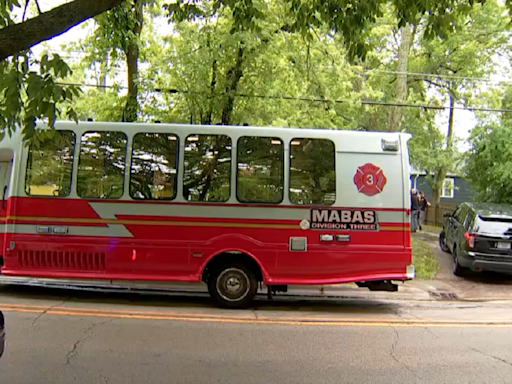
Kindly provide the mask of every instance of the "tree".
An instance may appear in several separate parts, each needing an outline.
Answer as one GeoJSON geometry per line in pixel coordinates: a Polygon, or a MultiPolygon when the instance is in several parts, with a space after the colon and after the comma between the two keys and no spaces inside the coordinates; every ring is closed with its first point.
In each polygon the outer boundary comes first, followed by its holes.
{"type": "Polygon", "coordinates": [[[504,55],[508,53],[509,35],[508,30],[510,21],[504,12],[505,8],[496,1],[490,0],[483,5],[479,4],[466,16],[459,16],[459,24],[465,25],[456,32],[443,39],[421,40],[421,48],[411,61],[411,72],[433,74],[426,77],[418,75],[414,81],[419,81],[434,89],[437,97],[446,99],[448,103],[448,117],[446,133],[439,158],[435,162],[431,156],[421,168],[427,169],[432,176],[429,180],[433,191],[433,203],[438,203],[444,180],[448,171],[454,171],[453,166],[457,163],[458,155],[455,149],[454,124],[455,107],[457,103],[468,106],[476,102],[481,105],[486,103],[479,88],[471,78],[486,78],[495,71],[496,65],[494,57],[498,52],[504,55]]]}
{"type": "MultiPolygon", "coordinates": [[[[28,49],[40,42],[47,40],[64,32],[83,21],[117,5],[122,1],[106,0],[96,1],[78,0],[63,5],[25,21],[25,12],[21,23],[15,23],[13,9],[22,5],[16,0],[5,0],[0,5],[0,137],[23,126],[25,138],[29,138],[33,136],[36,119],[45,119],[51,126],[60,115],[76,120],[76,115],[71,105],[73,98],[79,95],[78,87],[59,85],[60,80],[70,75],[70,68],[59,55],[44,55],[36,60],[28,49]]],[[[25,3],[25,10],[29,4],[28,0],[25,3]]]]}
{"type": "MultiPolygon", "coordinates": [[[[467,176],[475,193],[475,198],[481,201],[497,203],[512,204],[512,116],[508,113],[502,113],[498,119],[493,119],[483,122],[473,130],[470,139],[470,149],[466,159],[466,166],[467,176]]],[[[512,106],[512,89],[508,87],[502,101],[502,107],[509,110],[512,106]]]]}
{"type": "MultiPolygon", "coordinates": [[[[2,84],[8,84],[14,91],[4,92],[0,101],[2,110],[8,117],[1,122],[0,129],[4,131],[14,129],[18,126],[25,126],[30,133],[35,118],[46,118],[50,126],[54,120],[53,110],[59,111],[58,104],[70,102],[69,98],[58,97],[59,89],[55,94],[57,97],[26,100],[27,96],[13,78],[20,79],[21,84],[43,79],[46,74],[34,72],[37,76],[28,76],[30,65],[38,65],[32,59],[24,61],[25,68],[19,71],[18,55],[27,55],[24,51],[41,42],[63,33],[73,26],[116,6],[121,4],[121,0],[75,0],[17,24],[12,16],[13,9],[23,7],[17,0],[7,0],[0,4],[0,79],[2,84]],[[27,108],[26,103],[32,103],[32,108],[27,108]]],[[[387,4],[393,4],[395,13],[399,21],[399,27],[405,26],[407,22],[415,23],[425,14],[425,37],[443,36],[455,29],[457,19],[457,15],[469,13],[475,1],[449,0],[436,1],[424,0],[378,0],[363,4],[354,0],[344,2],[317,0],[306,2],[299,0],[286,0],[281,6],[287,10],[286,17],[289,31],[300,31],[304,37],[309,34],[311,27],[321,29],[325,27],[342,35],[350,57],[364,57],[368,47],[365,41],[376,19],[382,15],[387,4]]],[[[251,0],[204,1],[188,0],[178,0],[178,2],[164,5],[173,20],[186,20],[203,17],[204,4],[210,4],[207,8],[214,11],[207,16],[217,16],[222,13],[230,14],[232,18],[232,32],[259,33],[260,24],[264,18],[258,4],[251,0]]],[[[241,77],[237,70],[238,62],[243,63],[246,49],[241,47],[238,52],[241,60],[235,60],[229,87],[238,84],[241,77]]],[[[126,111],[133,117],[134,96],[137,92],[136,70],[131,78],[130,105],[126,111]]],[[[233,104],[228,94],[226,101],[225,122],[233,104]]],[[[131,63],[136,63],[136,49],[130,49],[131,63]]],[[[46,84],[48,90],[58,88],[54,78],[52,83],[46,84]]],[[[60,70],[59,75],[67,75],[69,71],[60,70]]],[[[137,30],[132,28],[131,32],[137,36],[137,30]]],[[[67,115],[73,118],[73,112],[67,115]]]]}
{"type": "Polygon", "coordinates": [[[512,147],[510,144],[512,141],[512,127],[508,121],[479,127],[474,130],[470,139],[471,147],[467,161],[466,167],[469,179],[475,194],[475,198],[480,201],[509,204],[512,204],[512,147]]]}
{"type": "MultiPolygon", "coordinates": [[[[409,22],[417,22],[422,15],[426,15],[427,36],[442,36],[455,29],[456,15],[468,13],[477,1],[443,0],[434,2],[427,0],[376,0],[363,6],[354,0],[340,4],[336,1],[317,0],[302,4],[299,0],[288,0],[294,28],[303,31],[307,30],[312,26],[321,26],[324,22],[331,28],[342,33],[349,47],[349,52],[355,56],[364,54],[366,46],[364,42],[365,35],[377,17],[382,16],[385,7],[393,3],[400,27],[409,22]]],[[[43,41],[50,39],[63,33],[86,20],[121,4],[123,0],[75,0],[57,7],[39,16],[16,24],[10,16],[14,7],[21,7],[19,0],[4,0],[0,8],[0,14],[4,18],[0,32],[0,60],[19,53],[43,41]]],[[[254,27],[254,19],[262,16],[251,0],[233,0],[223,1],[217,0],[213,2],[213,9],[218,10],[222,5],[233,12],[235,28],[254,27]]],[[[179,0],[175,3],[166,4],[165,8],[184,20],[192,15],[203,15],[202,11],[195,0],[179,0]]]]}
{"type": "MultiPolygon", "coordinates": [[[[75,0],[57,7],[36,17],[16,23],[12,17],[11,13],[15,7],[21,7],[19,0],[3,0],[0,6],[0,62],[11,56],[14,56],[42,42],[64,33],[73,27],[92,17],[100,14],[120,4],[124,0],[97,0],[93,1],[85,0],[75,0]]],[[[25,7],[26,8],[30,0],[26,0],[25,7]]]]}
{"type": "Polygon", "coordinates": [[[116,7],[109,11],[104,13],[96,18],[97,27],[93,33],[93,38],[89,39],[89,49],[94,58],[93,62],[98,59],[108,63],[108,57],[118,57],[118,50],[120,50],[126,63],[127,73],[127,81],[128,89],[125,107],[123,111],[123,121],[131,122],[136,121],[139,108],[138,96],[140,39],[144,21],[144,6],[148,3],[142,0],[125,0],[122,5],[116,7]]]}
{"type": "MultiPolygon", "coordinates": [[[[414,38],[415,29],[410,23],[401,28],[401,41],[398,50],[397,75],[395,97],[394,101],[398,104],[402,104],[406,102],[408,93],[408,79],[407,75],[409,55],[414,38]]],[[[395,132],[400,130],[405,107],[404,106],[396,105],[389,108],[388,121],[388,131],[395,131],[395,132]]]]}

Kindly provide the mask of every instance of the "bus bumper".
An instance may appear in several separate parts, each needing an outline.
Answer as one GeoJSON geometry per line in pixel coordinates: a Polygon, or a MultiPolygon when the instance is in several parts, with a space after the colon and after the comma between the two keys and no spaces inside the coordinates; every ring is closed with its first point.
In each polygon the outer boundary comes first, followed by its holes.
{"type": "Polygon", "coordinates": [[[414,265],[411,264],[406,267],[406,278],[410,280],[415,278],[415,269],[414,265]]]}

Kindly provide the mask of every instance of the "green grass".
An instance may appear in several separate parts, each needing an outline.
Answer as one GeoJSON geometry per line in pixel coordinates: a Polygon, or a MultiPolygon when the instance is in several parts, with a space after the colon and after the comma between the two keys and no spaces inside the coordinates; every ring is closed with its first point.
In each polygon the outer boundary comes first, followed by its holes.
{"type": "Polygon", "coordinates": [[[427,279],[431,279],[438,272],[439,266],[436,259],[435,255],[431,246],[423,240],[413,237],[412,240],[412,261],[415,268],[417,278],[427,279]]]}
{"type": "Polygon", "coordinates": [[[432,232],[437,233],[441,231],[442,230],[442,226],[437,226],[424,224],[422,227],[424,231],[425,230],[429,232],[432,232]]]}

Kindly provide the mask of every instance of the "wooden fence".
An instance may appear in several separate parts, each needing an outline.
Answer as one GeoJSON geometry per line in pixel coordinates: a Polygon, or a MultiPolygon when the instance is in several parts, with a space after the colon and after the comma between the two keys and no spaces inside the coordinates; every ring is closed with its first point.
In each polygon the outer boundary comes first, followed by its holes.
{"type": "Polygon", "coordinates": [[[445,213],[452,212],[456,209],[456,204],[450,203],[437,203],[436,205],[432,204],[433,205],[427,208],[426,219],[426,223],[432,225],[442,226],[443,221],[443,217],[445,213]]]}

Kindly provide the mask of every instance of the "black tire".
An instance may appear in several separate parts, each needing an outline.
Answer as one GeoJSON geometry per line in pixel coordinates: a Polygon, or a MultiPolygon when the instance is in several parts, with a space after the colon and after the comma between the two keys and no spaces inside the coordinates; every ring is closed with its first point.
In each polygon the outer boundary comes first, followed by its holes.
{"type": "Polygon", "coordinates": [[[258,288],[258,282],[254,272],[246,265],[242,263],[228,263],[219,266],[213,270],[208,281],[208,289],[211,297],[218,306],[223,308],[238,309],[247,308],[252,304],[258,288]]]}
{"type": "Polygon", "coordinates": [[[455,245],[454,248],[454,252],[453,271],[454,276],[463,277],[465,276],[467,272],[467,268],[461,266],[458,260],[458,253],[456,247],[455,245]]]}
{"type": "Polygon", "coordinates": [[[439,237],[439,245],[442,251],[448,253],[450,253],[450,250],[447,244],[446,243],[446,235],[444,231],[444,230],[440,232],[439,237]]]}

